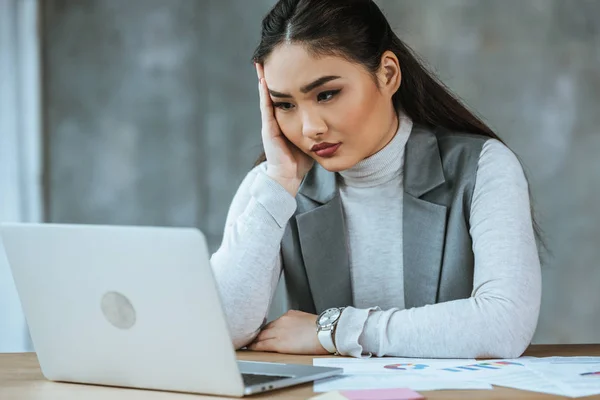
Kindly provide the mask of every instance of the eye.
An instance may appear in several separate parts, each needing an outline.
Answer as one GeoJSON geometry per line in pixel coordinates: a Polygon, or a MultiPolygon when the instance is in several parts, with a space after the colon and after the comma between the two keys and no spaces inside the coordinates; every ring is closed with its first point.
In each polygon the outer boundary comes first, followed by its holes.
{"type": "Polygon", "coordinates": [[[290,103],[282,102],[275,102],[277,103],[273,103],[273,107],[278,108],[282,110],[287,111],[292,110],[294,107],[294,105],[290,103]]]}
{"type": "Polygon", "coordinates": [[[326,102],[330,100],[338,94],[341,90],[330,90],[332,91],[327,91],[319,93],[317,97],[317,100],[320,102],[326,102]]]}

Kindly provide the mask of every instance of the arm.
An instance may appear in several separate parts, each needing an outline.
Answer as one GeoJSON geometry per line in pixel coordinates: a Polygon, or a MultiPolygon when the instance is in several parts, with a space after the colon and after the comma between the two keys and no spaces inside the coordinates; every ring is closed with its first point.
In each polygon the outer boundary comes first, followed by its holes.
{"type": "Polygon", "coordinates": [[[295,211],[297,202],[284,188],[265,174],[265,164],[261,164],[250,172],[242,182],[235,195],[228,213],[222,242],[219,248],[211,257],[211,264],[220,294],[234,344],[236,348],[244,347],[256,336],[267,314],[270,303],[281,273],[281,261],[280,248],[285,226],[295,211]]]}
{"type": "Polygon", "coordinates": [[[536,328],[541,300],[541,284],[540,263],[533,231],[527,182],[517,158],[506,146],[495,140],[488,140],[481,153],[472,202],[470,219],[475,263],[473,290],[470,298],[405,310],[392,309],[388,310],[347,308],[341,316],[336,335],[339,351],[343,354],[358,357],[365,352],[379,356],[435,357],[440,358],[465,358],[488,357],[511,358],[520,356],[529,344],[536,328]]]}

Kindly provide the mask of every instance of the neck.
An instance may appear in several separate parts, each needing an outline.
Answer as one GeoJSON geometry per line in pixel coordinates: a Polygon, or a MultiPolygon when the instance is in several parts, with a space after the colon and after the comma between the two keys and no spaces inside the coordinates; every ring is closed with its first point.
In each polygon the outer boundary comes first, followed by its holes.
{"type": "Polygon", "coordinates": [[[369,187],[376,186],[389,181],[400,175],[403,171],[404,153],[405,146],[412,129],[412,120],[407,116],[401,115],[396,119],[397,123],[396,129],[391,136],[391,139],[387,140],[379,151],[361,161],[349,169],[340,172],[343,182],[348,186],[361,187],[369,187]]]}
{"type": "Polygon", "coordinates": [[[392,140],[395,136],[399,128],[400,120],[397,112],[394,111],[391,118],[387,128],[387,133],[379,144],[376,148],[376,150],[369,154],[366,158],[368,158],[377,153],[387,146],[392,140]]]}

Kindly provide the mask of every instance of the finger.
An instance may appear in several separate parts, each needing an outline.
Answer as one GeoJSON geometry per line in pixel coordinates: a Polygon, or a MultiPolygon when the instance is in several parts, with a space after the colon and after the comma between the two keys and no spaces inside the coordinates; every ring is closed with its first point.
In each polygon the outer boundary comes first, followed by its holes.
{"type": "Polygon", "coordinates": [[[260,330],[263,331],[271,329],[274,327],[274,323],[277,321],[271,321],[263,326],[260,330]]]}
{"type": "Polygon", "coordinates": [[[254,342],[248,346],[247,345],[248,349],[255,351],[276,352],[277,352],[278,346],[277,347],[278,341],[279,340],[275,339],[269,339],[262,341],[258,342],[254,342]]]}
{"type": "Polygon", "coordinates": [[[260,82],[261,77],[262,78],[264,78],[264,70],[262,64],[255,62],[255,66],[257,74],[257,76],[260,82]]]}
{"type": "Polygon", "coordinates": [[[276,332],[274,329],[263,329],[257,336],[254,341],[257,342],[275,338],[277,337],[276,332]]]}
{"type": "Polygon", "coordinates": [[[264,69],[261,63],[255,63],[256,70],[259,83],[259,93],[261,101],[261,114],[265,110],[269,111],[268,115],[273,116],[272,104],[271,99],[268,92],[268,89],[264,75],[264,69]]]}
{"type": "Polygon", "coordinates": [[[276,319],[271,321],[270,322],[265,324],[261,329],[261,330],[265,330],[274,328],[280,322],[280,318],[282,317],[280,317],[276,319]]]}
{"type": "Polygon", "coordinates": [[[268,141],[275,137],[280,136],[280,131],[279,126],[276,120],[274,115],[274,111],[272,106],[270,97],[266,91],[266,84],[264,84],[264,79],[262,79],[262,83],[259,83],[260,98],[260,102],[261,124],[262,125],[261,134],[264,143],[268,141]]]}
{"type": "Polygon", "coordinates": [[[274,118],[272,102],[270,97],[265,79],[261,78],[259,82],[259,89],[260,105],[261,115],[263,118],[263,122],[270,122],[274,118]]]}

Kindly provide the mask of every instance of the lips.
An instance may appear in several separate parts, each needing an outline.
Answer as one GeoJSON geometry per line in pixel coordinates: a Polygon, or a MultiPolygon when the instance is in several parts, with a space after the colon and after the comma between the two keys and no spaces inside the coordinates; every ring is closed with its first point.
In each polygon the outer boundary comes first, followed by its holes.
{"type": "Polygon", "coordinates": [[[331,143],[326,142],[318,144],[317,144],[312,147],[311,150],[312,151],[316,151],[323,150],[328,148],[333,147],[337,145],[336,143],[331,143]]]}
{"type": "Polygon", "coordinates": [[[330,157],[334,155],[334,154],[341,145],[341,143],[322,143],[315,145],[310,149],[314,152],[320,157],[330,157]]]}

